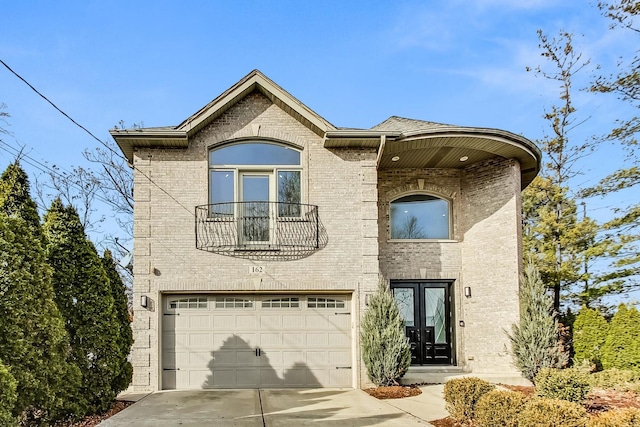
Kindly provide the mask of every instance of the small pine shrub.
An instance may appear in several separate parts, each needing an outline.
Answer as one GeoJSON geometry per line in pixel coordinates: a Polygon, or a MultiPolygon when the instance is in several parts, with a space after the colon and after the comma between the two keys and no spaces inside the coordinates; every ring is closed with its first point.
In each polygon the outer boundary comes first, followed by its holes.
{"type": "Polygon", "coordinates": [[[472,377],[466,378],[458,378],[447,381],[444,386],[444,399],[446,403],[446,409],[457,422],[462,423],[469,422],[474,418],[476,405],[481,397],[487,393],[495,389],[495,386],[484,380],[472,377]]]}
{"type": "Polygon", "coordinates": [[[17,399],[17,395],[16,390],[17,386],[17,382],[7,368],[0,361],[0,426],[12,426],[17,424],[16,420],[13,416],[11,411],[14,406],[17,399]]]}
{"type": "Polygon", "coordinates": [[[590,389],[589,374],[582,370],[576,369],[562,369],[564,370],[544,368],[538,374],[535,379],[536,389],[536,396],[546,398],[565,400],[571,402],[582,403],[590,389]]]}
{"type": "Polygon", "coordinates": [[[485,394],[479,399],[475,408],[475,421],[479,427],[518,427],[518,422],[519,414],[527,400],[526,396],[522,393],[505,390],[494,390],[485,394]]]}
{"type": "Polygon", "coordinates": [[[398,384],[398,380],[407,372],[411,362],[411,351],[405,332],[405,323],[401,315],[396,302],[386,282],[380,281],[377,291],[372,297],[368,308],[363,317],[360,336],[363,360],[369,377],[373,383],[379,386],[388,386],[398,384]]]}
{"type": "Polygon", "coordinates": [[[622,370],[613,368],[594,373],[589,376],[589,380],[592,387],[594,387],[619,391],[632,391],[640,394],[640,371],[626,370],[622,370]]]}
{"type": "Polygon", "coordinates": [[[529,401],[525,406],[519,417],[519,427],[586,427],[588,418],[588,415],[584,407],[576,403],[558,399],[539,398],[529,401]]]}
{"type": "Polygon", "coordinates": [[[553,300],[547,293],[546,287],[542,281],[538,270],[533,262],[528,262],[521,280],[520,293],[521,306],[520,311],[520,323],[512,325],[511,333],[506,332],[512,344],[512,352],[516,366],[528,380],[533,381],[539,370],[546,367],[553,368],[562,368],[566,363],[569,357],[564,351],[559,339],[559,327],[557,319],[553,316],[553,300]]]}
{"type": "Polygon", "coordinates": [[[583,307],[576,317],[573,327],[574,364],[579,364],[585,360],[595,364],[598,369],[602,369],[601,358],[601,352],[604,345],[609,327],[608,323],[599,310],[583,307]]]}
{"type": "Polygon", "coordinates": [[[624,408],[622,409],[618,409],[607,411],[592,417],[587,423],[587,427],[640,427],[640,409],[636,408],[624,408]]]}

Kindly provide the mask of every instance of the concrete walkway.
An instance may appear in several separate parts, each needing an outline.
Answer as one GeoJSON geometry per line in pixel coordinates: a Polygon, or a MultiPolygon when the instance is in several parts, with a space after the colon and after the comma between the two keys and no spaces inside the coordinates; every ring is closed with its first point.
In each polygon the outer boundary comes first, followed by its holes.
{"type": "Polygon", "coordinates": [[[101,423],[99,427],[148,426],[255,426],[259,427],[294,426],[371,426],[375,425],[394,426],[429,426],[427,421],[447,417],[442,396],[442,385],[420,387],[423,393],[418,396],[403,399],[379,400],[370,396],[362,390],[352,389],[290,389],[167,391],[150,394],[145,397],[131,395],[131,399],[140,398],[138,402],[101,423]]]}

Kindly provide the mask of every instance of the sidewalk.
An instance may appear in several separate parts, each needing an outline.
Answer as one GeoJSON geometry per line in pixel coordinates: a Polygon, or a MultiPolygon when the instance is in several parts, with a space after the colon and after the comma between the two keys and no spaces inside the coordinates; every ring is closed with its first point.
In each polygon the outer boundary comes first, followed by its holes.
{"type": "Polygon", "coordinates": [[[444,384],[431,385],[419,386],[422,392],[420,395],[406,398],[394,399],[387,399],[382,401],[392,406],[426,422],[444,418],[450,415],[445,408],[445,402],[443,396],[444,384]]]}

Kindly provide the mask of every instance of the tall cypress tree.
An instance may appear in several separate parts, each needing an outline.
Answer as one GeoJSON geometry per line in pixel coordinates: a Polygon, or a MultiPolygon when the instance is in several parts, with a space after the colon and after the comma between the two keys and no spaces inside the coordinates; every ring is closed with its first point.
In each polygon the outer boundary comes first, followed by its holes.
{"type": "Polygon", "coordinates": [[[116,340],[119,353],[118,372],[114,377],[112,385],[112,390],[116,394],[126,389],[129,385],[131,381],[133,370],[131,363],[127,360],[133,343],[133,336],[131,326],[131,319],[128,307],[128,300],[126,291],[126,287],[116,269],[114,260],[110,251],[106,250],[102,259],[102,263],[109,280],[111,292],[114,302],[114,308],[117,326],[116,335],[116,340]]]}
{"type": "Polygon", "coordinates": [[[47,250],[47,261],[54,271],[52,280],[55,293],[55,300],[64,318],[72,349],[72,359],[82,374],[82,383],[77,400],[84,405],[87,413],[94,413],[107,410],[115,397],[112,385],[114,376],[119,370],[119,354],[116,338],[118,327],[114,311],[114,302],[108,278],[93,244],[87,239],[76,210],[71,206],[65,207],[58,198],[52,204],[45,216],[44,229],[48,241],[47,250]]]}
{"type": "Polygon", "coordinates": [[[69,397],[79,383],[79,373],[75,367],[66,362],[69,355],[69,342],[60,313],[54,301],[51,279],[51,270],[46,263],[44,249],[41,240],[42,233],[35,205],[29,194],[29,185],[27,175],[17,163],[12,163],[0,178],[0,358],[8,368],[17,382],[17,397],[12,411],[14,416],[22,416],[28,421],[47,422],[64,416],[75,409],[69,397]]]}

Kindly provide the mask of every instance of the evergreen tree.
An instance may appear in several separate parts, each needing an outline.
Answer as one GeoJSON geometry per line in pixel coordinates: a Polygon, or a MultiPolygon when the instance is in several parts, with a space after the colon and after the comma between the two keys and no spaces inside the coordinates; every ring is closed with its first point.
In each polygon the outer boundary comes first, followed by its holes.
{"type": "Polygon", "coordinates": [[[13,426],[17,424],[17,420],[12,413],[17,397],[16,388],[17,390],[17,382],[5,365],[3,365],[0,359],[0,425],[5,426],[13,426]]]}
{"type": "Polygon", "coordinates": [[[48,240],[47,259],[54,272],[52,281],[55,293],[55,300],[64,318],[72,349],[72,359],[82,374],[82,383],[77,400],[89,414],[107,410],[115,397],[113,386],[115,377],[120,371],[120,355],[116,337],[119,330],[114,311],[114,302],[109,281],[95,248],[87,238],[76,211],[72,206],[66,207],[57,198],[45,215],[44,230],[48,240]]]}
{"type": "Polygon", "coordinates": [[[640,313],[634,306],[628,307],[622,303],[611,320],[608,333],[602,351],[602,364],[604,369],[614,368],[623,369],[640,369],[640,313]]]}
{"type": "Polygon", "coordinates": [[[133,370],[131,363],[127,360],[133,343],[133,336],[131,326],[131,320],[128,308],[128,300],[125,286],[121,278],[116,269],[115,262],[110,251],[106,250],[102,259],[102,263],[110,283],[111,293],[114,300],[114,308],[117,325],[116,336],[117,347],[119,352],[119,359],[118,364],[119,372],[114,374],[114,380],[112,384],[112,390],[116,395],[127,388],[131,381],[133,370]]]}
{"type": "MultiPolygon", "coordinates": [[[[10,164],[0,177],[0,210],[10,216],[16,216],[25,220],[34,232],[39,233],[41,229],[40,220],[37,210],[37,206],[31,197],[30,192],[30,186],[27,174],[22,168],[17,160],[14,163],[10,164]]],[[[41,238],[40,234],[36,236],[41,238]]]]}
{"type": "Polygon", "coordinates": [[[573,343],[575,364],[577,365],[586,360],[596,365],[598,369],[602,369],[602,352],[609,327],[608,323],[600,311],[586,307],[582,307],[573,324],[573,343]]]}
{"type": "Polygon", "coordinates": [[[33,201],[30,197],[27,176],[18,164],[14,163],[0,176],[0,358],[11,371],[17,383],[15,405],[11,409],[14,416],[22,416],[26,421],[41,422],[58,419],[74,412],[75,406],[69,398],[79,383],[79,371],[66,361],[69,354],[69,342],[60,313],[54,301],[50,269],[46,263],[44,249],[40,240],[42,235],[38,215],[33,201]]]}
{"type": "Polygon", "coordinates": [[[370,380],[377,385],[382,386],[397,385],[399,380],[408,370],[411,360],[410,348],[404,331],[405,325],[395,300],[386,283],[381,281],[376,292],[370,300],[369,306],[362,319],[361,336],[362,355],[370,380]]]}
{"type": "Polygon", "coordinates": [[[535,265],[530,261],[526,266],[520,289],[520,323],[512,325],[512,332],[507,334],[512,343],[512,353],[517,367],[528,380],[533,381],[539,370],[543,368],[561,368],[567,363],[567,356],[562,350],[559,342],[558,329],[558,322],[553,313],[553,299],[547,295],[545,286],[535,265]]]}

